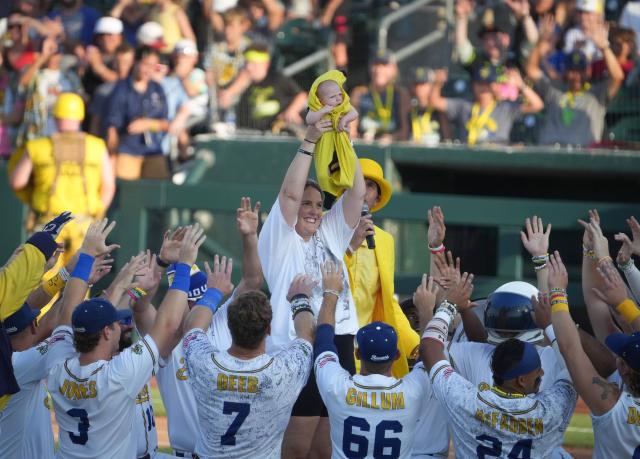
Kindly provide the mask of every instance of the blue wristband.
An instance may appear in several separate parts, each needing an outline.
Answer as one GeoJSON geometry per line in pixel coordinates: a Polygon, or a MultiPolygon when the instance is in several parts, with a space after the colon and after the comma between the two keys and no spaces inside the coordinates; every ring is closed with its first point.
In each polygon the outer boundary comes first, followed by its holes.
{"type": "Polygon", "coordinates": [[[177,263],[175,266],[175,272],[173,281],[171,285],[170,289],[174,289],[182,291],[188,294],[190,285],[190,275],[191,267],[184,263],[177,263]]]}
{"type": "Polygon", "coordinates": [[[78,278],[88,282],[95,258],[85,253],[80,253],[78,260],[74,269],[71,275],[72,278],[78,278]]]}
{"type": "Polygon", "coordinates": [[[208,288],[202,297],[196,302],[196,306],[201,306],[209,308],[214,314],[217,310],[218,306],[224,295],[221,291],[216,288],[208,288]]]}

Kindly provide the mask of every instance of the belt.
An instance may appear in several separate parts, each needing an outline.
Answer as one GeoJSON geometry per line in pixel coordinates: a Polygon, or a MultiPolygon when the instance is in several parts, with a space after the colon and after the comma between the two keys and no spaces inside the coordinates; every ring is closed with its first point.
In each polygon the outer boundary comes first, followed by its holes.
{"type": "Polygon", "coordinates": [[[199,459],[199,457],[197,454],[185,451],[174,450],[174,456],[179,457],[183,457],[195,459],[199,459]]]}
{"type": "Polygon", "coordinates": [[[151,459],[151,457],[149,453],[146,454],[146,455],[138,457],[138,459],[151,459]]]}

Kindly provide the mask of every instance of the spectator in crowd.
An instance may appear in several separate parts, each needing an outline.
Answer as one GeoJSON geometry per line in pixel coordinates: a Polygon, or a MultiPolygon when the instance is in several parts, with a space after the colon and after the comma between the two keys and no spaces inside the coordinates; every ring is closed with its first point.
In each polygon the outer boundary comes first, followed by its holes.
{"type": "Polygon", "coordinates": [[[227,11],[238,7],[238,0],[224,0],[222,1],[206,0],[202,2],[202,11],[204,16],[208,19],[215,37],[220,37],[224,29],[226,22],[224,15],[227,11]]]}
{"type": "Polygon", "coordinates": [[[579,51],[574,51],[568,56],[561,84],[552,83],[543,73],[540,67],[541,60],[550,50],[551,46],[548,41],[541,40],[531,54],[527,67],[527,75],[535,82],[534,87],[543,99],[547,108],[540,133],[539,142],[544,145],[562,144],[581,145],[585,146],[601,141],[607,105],[617,93],[624,79],[624,72],[609,45],[608,29],[603,23],[590,31],[590,37],[604,58],[609,78],[597,83],[589,84],[591,73],[586,55],[579,51]]]}
{"type": "Polygon", "coordinates": [[[137,30],[136,35],[136,42],[138,47],[143,46],[150,47],[159,51],[165,47],[166,45],[164,38],[164,30],[161,25],[154,21],[144,22],[137,30]]]}
{"type": "Polygon", "coordinates": [[[397,83],[398,70],[394,55],[384,52],[380,52],[374,58],[370,70],[370,76],[371,84],[367,87],[361,86],[354,89],[351,96],[351,103],[361,116],[356,123],[352,123],[351,137],[361,136],[366,140],[371,141],[375,139],[384,143],[391,143],[392,141],[405,140],[409,138],[409,125],[408,121],[409,107],[409,96],[408,91],[397,83]]]}
{"type": "Polygon", "coordinates": [[[79,249],[87,229],[92,221],[103,216],[111,203],[115,193],[115,181],[112,167],[104,140],[79,131],[85,115],[84,101],[77,94],[63,93],[57,99],[52,111],[57,127],[57,133],[50,137],[44,137],[27,142],[23,155],[12,172],[10,178],[10,186],[17,191],[30,187],[28,206],[36,213],[36,225],[42,225],[56,215],[66,210],[73,212],[75,219],[63,229],[59,240],[64,246],[67,259],[79,249]]]}
{"type": "Polygon", "coordinates": [[[8,67],[4,65],[5,54],[4,49],[0,48],[0,158],[6,158],[11,154],[12,150],[11,122],[8,119],[12,111],[11,109],[4,104],[10,104],[9,100],[11,100],[10,91],[10,84],[11,76],[8,67]]]}
{"type": "Polygon", "coordinates": [[[195,42],[196,38],[188,18],[183,8],[173,0],[153,0],[154,7],[151,11],[150,17],[151,21],[157,22],[162,27],[164,40],[164,46],[160,49],[164,53],[169,53],[173,52],[175,46],[178,41],[182,39],[187,39],[195,42]]]}
{"type": "Polygon", "coordinates": [[[120,178],[130,180],[141,178],[167,178],[169,172],[166,159],[162,152],[162,138],[169,128],[168,111],[166,97],[161,85],[152,79],[160,62],[158,51],[144,45],[136,51],[136,61],[130,77],[117,83],[111,95],[106,113],[105,124],[108,130],[107,144],[110,152],[115,161],[116,175],[120,178]]]}
{"type": "Polygon", "coordinates": [[[351,32],[350,28],[351,0],[324,0],[319,2],[321,6],[320,19],[320,24],[325,27],[331,27],[334,34],[334,41],[331,47],[333,58],[337,69],[346,70],[348,65],[348,51],[347,47],[350,43],[350,36],[351,32]]]}
{"type": "Polygon", "coordinates": [[[602,58],[601,48],[595,43],[593,35],[595,31],[599,30],[604,20],[604,0],[577,0],[576,5],[578,18],[578,22],[577,26],[572,28],[567,31],[564,37],[564,53],[568,55],[575,50],[580,50],[590,62],[602,58]]]}
{"type": "Polygon", "coordinates": [[[95,44],[87,46],[86,51],[87,68],[84,74],[82,82],[87,95],[91,97],[98,86],[106,82],[114,82],[118,80],[118,74],[115,68],[116,60],[116,51],[123,41],[123,24],[119,19],[105,16],[99,19],[94,30],[94,37],[95,44]]]}
{"type": "Polygon", "coordinates": [[[96,23],[101,15],[95,9],[84,5],[84,0],[59,0],[58,5],[49,15],[50,19],[60,18],[64,31],[65,40],[73,42],[80,42],[85,45],[91,44],[96,23]]]}
{"type": "Polygon", "coordinates": [[[133,48],[127,43],[123,43],[116,49],[115,54],[114,69],[117,75],[116,81],[112,82],[106,82],[97,87],[92,96],[88,109],[90,115],[89,132],[94,135],[106,138],[107,134],[107,130],[104,124],[104,118],[108,103],[109,98],[118,80],[127,79],[134,64],[135,52],[133,48]]]}
{"type": "Polygon", "coordinates": [[[224,12],[222,16],[224,23],[224,40],[211,42],[203,62],[208,84],[217,89],[227,88],[234,80],[244,65],[244,52],[251,43],[246,34],[251,25],[247,11],[243,8],[233,7],[224,12]]]}
{"type": "MultiPolygon", "coordinates": [[[[619,25],[624,28],[628,28],[634,31],[636,37],[635,42],[638,43],[640,42],[640,2],[634,1],[630,1],[625,4],[619,20],[619,25]]],[[[638,49],[635,50],[638,52],[638,49]]]]}
{"type": "Polygon", "coordinates": [[[474,102],[456,98],[446,98],[441,95],[441,89],[447,78],[447,70],[441,70],[437,72],[436,82],[430,96],[430,100],[432,108],[446,113],[449,119],[455,120],[458,125],[461,139],[466,141],[469,145],[484,144],[508,144],[512,125],[520,115],[539,112],[544,106],[543,102],[537,94],[523,82],[521,75],[517,69],[509,69],[506,75],[515,86],[519,88],[520,93],[524,102],[500,101],[497,96],[497,69],[489,64],[475,70],[473,80],[474,102]]]}
{"type": "MultiPolygon", "coordinates": [[[[617,27],[610,30],[610,43],[611,49],[616,57],[619,64],[623,71],[626,78],[635,67],[635,60],[637,53],[636,37],[634,32],[630,29],[617,27]]],[[[607,69],[605,59],[595,61],[591,65],[592,79],[597,81],[607,77],[607,69]]]]}
{"type": "Polygon", "coordinates": [[[285,18],[285,8],[279,0],[241,0],[238,5],[248,9],[250,16],[252,25],[248,33],[249,38],[254,42],[266,44],[271,44],[273,40],[275,32],[282,26],[285,18]]]}
{"type": "Polygon", "coordinates": [[[430,145],[438,144],[442,140],[448,140],[452,138],[449,122],[444,113],[432,109],[430,103],[430,97],[433,86],[435,82],[435,73],[433,69],[425,67],[419,67],[413,70],[411,81],[411,107],[410,112],[411,140],[414,142],[430,145]]]}
{"type": "Polygon", "coordinates": [[[52,113],[52,109],[59,95],[65,92],[82,93],[82,83],[73,69],[61,67],[65,48],[52,37],[47,37],[42,43],[41,49],[35,62],[24,70],[20,77],[20,87],[25,89],[26,109],[20,130],[19,141],[32,139],[50,135],[55,131],[56,124],[52,113]]]}
{"type": "Polygon", "coordinates": [[[271,65],[271,57],[265,45],[259,44],[252,44],[245,53],[246,70],[251,83],[240,98],[237,110],[237,121],[238,127],[271,131],[274,127],[274,122],[278,121],[293,125],[303,125],[301,114],[307,102],[306,95],[293,80],[280,74],[271,65]]]}
{"type": "Polygon", "coordinates": [[[561,80],[564,70],[566,61],[566,57],[563,51],[558,48],[559,43],[562,36],[562,31],[551,15],[541,19],[539,33],[539,39],[549,43],[550,51],[541,59],[541,68],[546,76],[553,81],[561,80]]]}
{"type": "Polygon", "coordinates": [[[187,159],[187,152],[190,142],[188,128],[205,119],[208,101],[208,89],[206,85],[204,71],[195,67],[198,57],[196,44],[188,40],[181,40],[176,44],[172,58],[172,73],[161,81],[167,100],[168,117],[170,121],[169,134],[163,138],[163,150],[166,155],[172,152],[173,138],[177,140],[177,151],[181,160],[187,159]]]}

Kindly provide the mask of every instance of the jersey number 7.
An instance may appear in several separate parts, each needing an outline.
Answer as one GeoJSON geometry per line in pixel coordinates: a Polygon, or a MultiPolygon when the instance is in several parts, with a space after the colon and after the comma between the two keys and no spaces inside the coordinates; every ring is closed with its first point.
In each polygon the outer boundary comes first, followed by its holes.
{"type": "Polygon", "coordinates": [[[223,407],[223,414],[230,415],[236,413],[237,414],[224,435],[221,436],[221,445],[226,446],[236,446],[236,434],[250,412],[250,404],[246,403],[224,402],[223,407]]]}

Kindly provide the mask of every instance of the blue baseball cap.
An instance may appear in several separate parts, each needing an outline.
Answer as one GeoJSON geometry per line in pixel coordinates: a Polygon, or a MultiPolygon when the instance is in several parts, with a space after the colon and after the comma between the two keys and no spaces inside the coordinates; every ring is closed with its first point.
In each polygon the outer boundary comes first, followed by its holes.
{"type": "MultiPolygon", "coordinates": [[[[188,301],[196,301],[202,298],[207,289],[207,278],[206,274],[199,270],[199,268],[195,264],[191,267],[190,276],[190,282],[188,296],[188,301]]],[[[170,285],[172,283],[175,273],[175,264],[171,264],[167,270],[167,277],[170,285]]]]}
{"type": "Polygon", "coordinates": [[[634,371],[640,372],[640,331],[629,335],[622,333],[613,333],[606,337],[605,342],[608,347],[617,355],[623,359],[634,371]]]}
{"type": "Polygon", "coordinates": [[[474,69],[472,81],[482,83],[493,83],[497,81],[498,75],[497,69],[494,65],[489,62],[486,62],[481,65],[479,65],[474,69]]]}
{"type": "Polygon", "coordinates": [[[117,310],[107,299],[97,297],[89,300],[85,300],[76,307],[72,315],[72,325],[74,332],[81,333],[94,333],[99,331],[106,326],[126,319],[131,316],[130,310],[117,310]]]}
{"type": "Polygon", "coordinates": [[[583,71],[587,68],[589,63],[586,55],[582,52],[578,50],[574,50],[574,51],[567,55],[565,59],[565,66],[566,70],[570,70],[583,71]]]}
{"type": "Polygon", "coordinates": [[[397,351],[397,334],[393,327],[383,322],[375,321],[359,329],[357,333],[356,338],[361,359],[374,363],[379,363],[390,362],[396,359],[397,351]]]}
{"type": "Polygon", "coordinates": [[[20,332],[29,326],[38,316],[40,311],[36,309],[31,309],[27,303],[24,303],[18,310],[3,321],[3,326],[8,335],[14,335],[20,332]]]}

